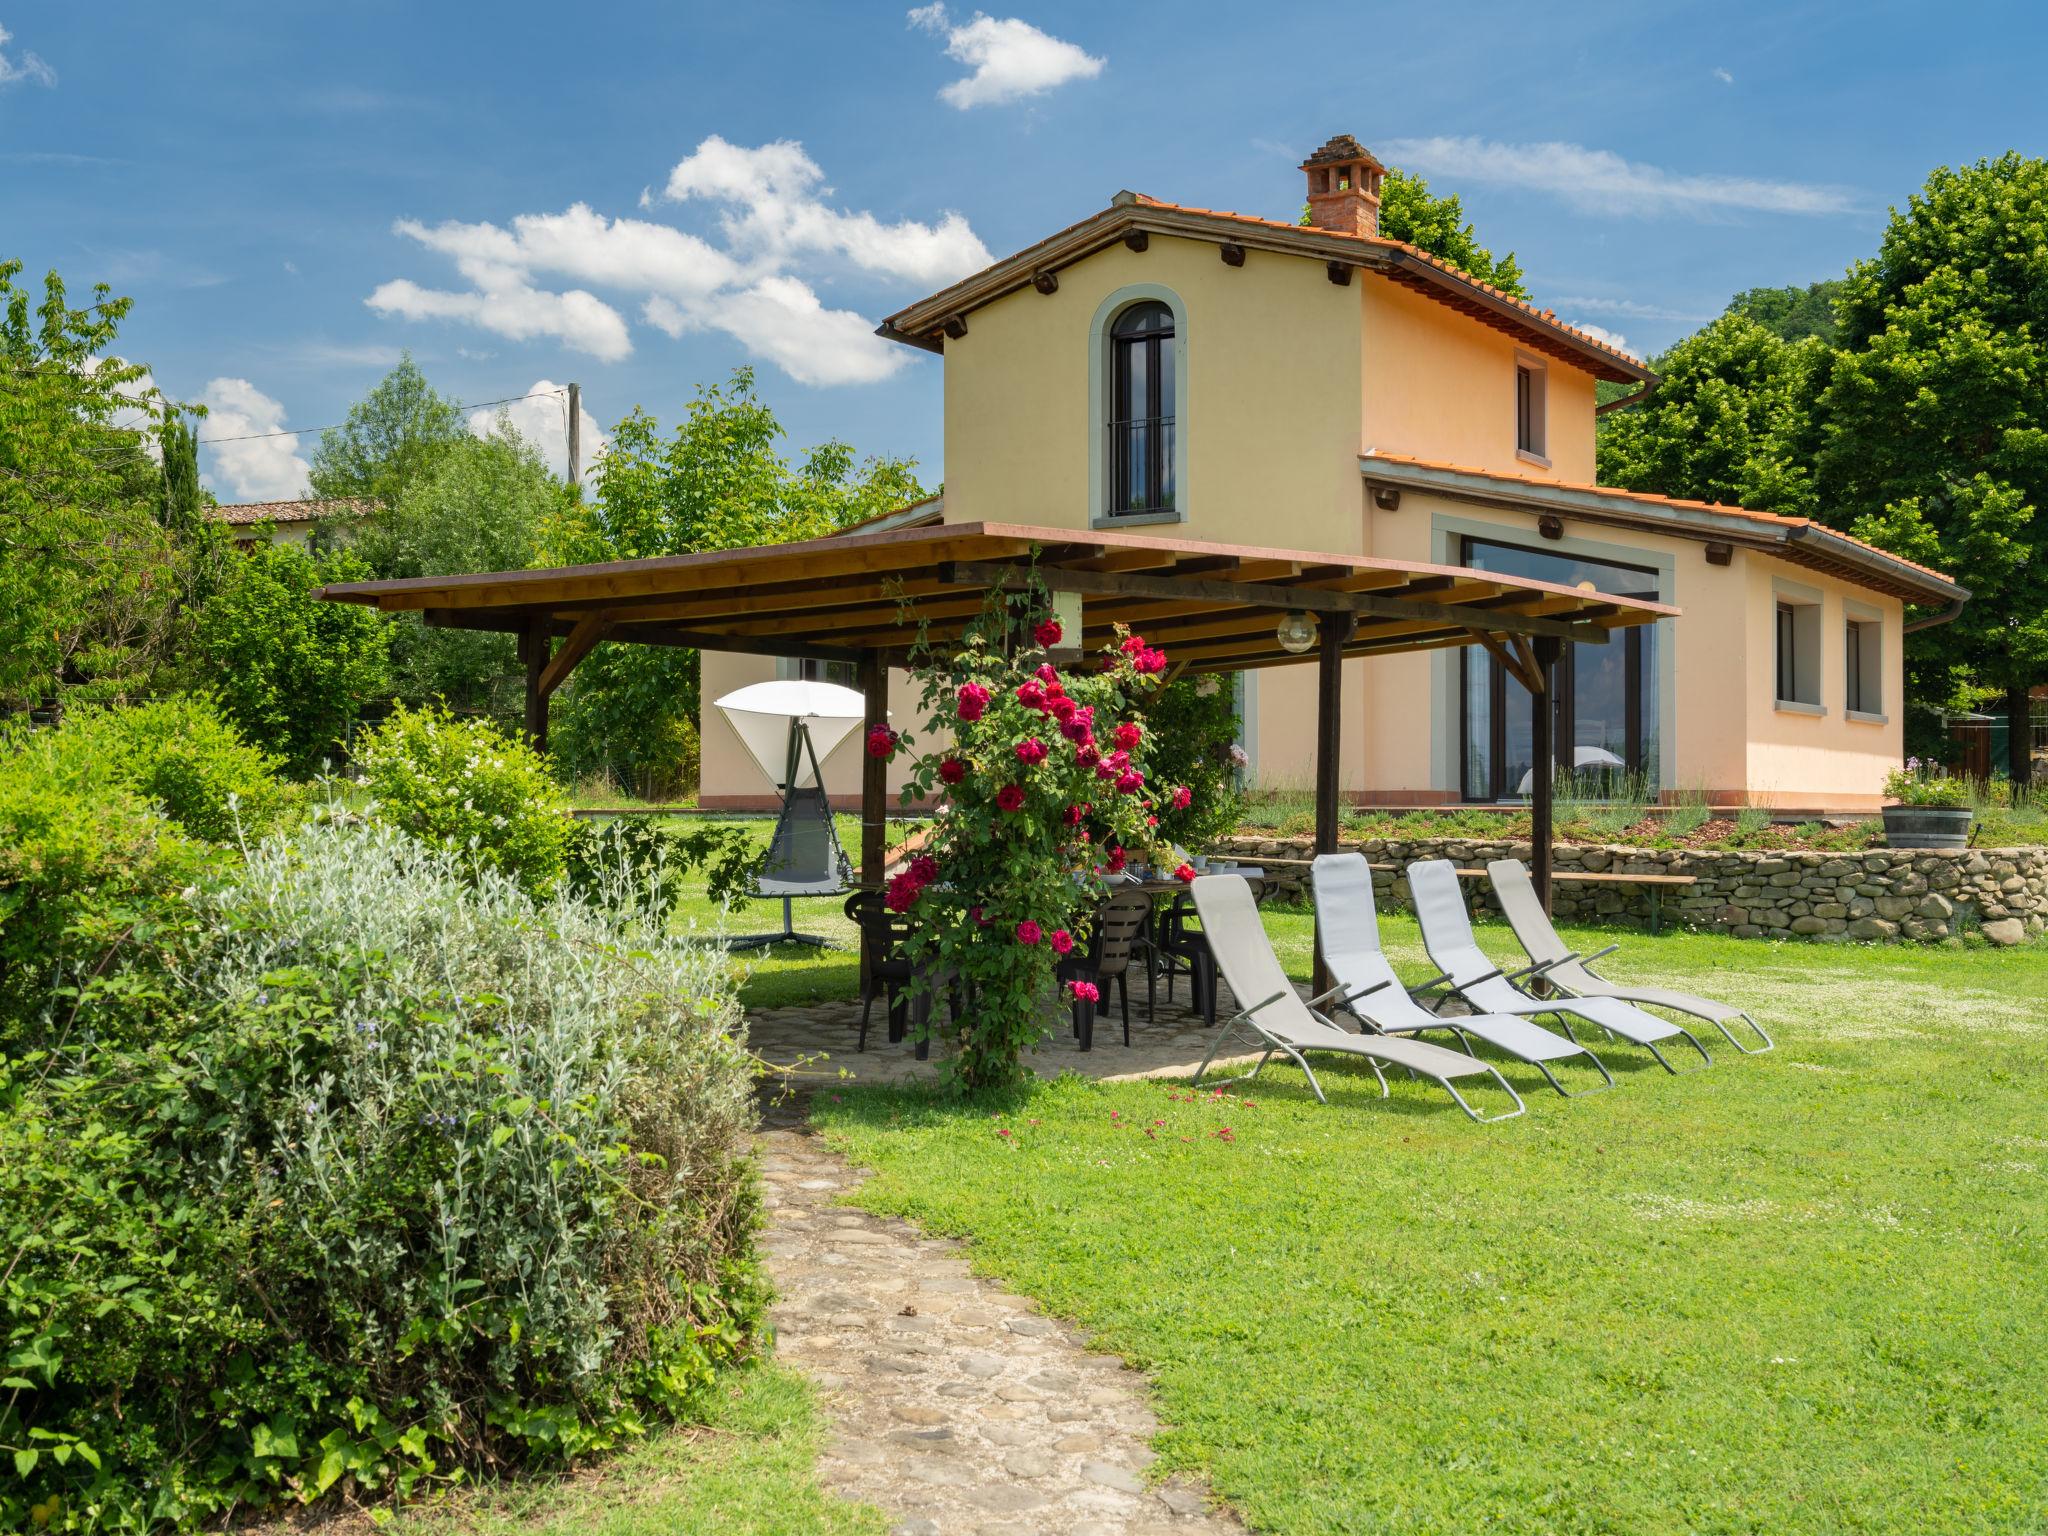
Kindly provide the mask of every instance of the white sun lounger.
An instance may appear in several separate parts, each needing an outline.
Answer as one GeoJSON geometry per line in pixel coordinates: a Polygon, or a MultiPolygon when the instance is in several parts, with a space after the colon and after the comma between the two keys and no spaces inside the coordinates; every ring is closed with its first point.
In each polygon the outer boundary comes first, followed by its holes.
{"type": "MultiPolygon", "coordinates": [[[[1402,984],[1380,947],[1371,871],[1363,853],[1317,855],[1312,866],[1318,949],[1334,983],[1344,988],[1350,1000],[1340,1005],[1368,1031],[1393,1036],[1417,1035],[1427,1031],[1452,1031],[1469,1054],[1473,1037],[1539,1069],[1560,1095],[1573,1096],[1557,1079],[1547,1063],[1580,1056],[1597,1068],[1606,1082],[1580,1091],[1597,1092],[1614,1085],[1611,1075],[1592,1051],[1524,1018],[1495,1014],[1442,1017],[1422,1007],[1402,984]]],[[[1414,990],[1425,991],[1446,979],[1441,977],[1414,990]]]]}
{"type": "Polygon", "coordinates": [[[1314,1010],[1315,1006],[1338,996],[1337,991],[1305,1003],[1282,969],[1267,939],[1248,883],[1238,875],[1208,875],[1192,881],[1192,894],[1216,965],[1241,1007],[1221,1026],[1194,1079],[1199,1084],[1225,1039],[1243,1030],[1266,1048],[1257,1065],[1238,1082],[1253,1079],[1275,1052],[1283,1052],[1302,1068],[1319,1102],[1327,1101],[1304,1053],[1331,1052],[1366,1059],[1379,1080],[1384,1098],[1389,1091],[1381,1064],[1396,1065],[1440,1083],[1469,1117],[1484,1124],[1520,1115],[1525,1107],[1511,1085],[1493,1068],[1469,1055],[1427,1042],[1355,1033],[1342,1029],[1314,1010]],[[1458,1091],[1456,1080],[1477,1076],[1491,1077],[1514,1103],[1513,1111],[1482,1116],[1458,1091]]]}
{"type": "Polygon", "coordinates": [[[1428,955],[1447,979],[1447,988],[1477,1011],[1520,1016],[1556,1015],[1570,1034],[1573,1017],[1646,1047],[1667,1071],[1677,1072],[1655,1042],[1681,1037],[1697,1049],[1708,1066],[1712,1059],[1691,1032],[1624,1002],[1605,998],[1532,998],[1514,984],[1518,978],[1541,975],[1545,968],[1539,963],[1508,977],[1490,961],[1475,939],[1454,865],[1442,859],[1411,863],[1406,872],[1428,955]]]}
{"type": "Polygon", "coordinates": [[[1615,983],[1592,972],[1590,963],[1620,947],[1612,944],[1586,957],[1570,951],[1555,929],[1537,897],[1525,866],[1515,860],[1494,860],[1487,865],[1490,880],[1504,912],[1529,959],[1544,966],[1543,977],[1579,998],[1604,998],[1691,1015],[1713,1023],[1736,1049],[1746,1054],[1761,1054],[1774,1048],[1774,1041],[1748,1011],[1673,989],[1615,983]],[[1751,1048],[1729,1028],[1730,1020],[1740,1020],[1764,1043],[1751,1048]]]}

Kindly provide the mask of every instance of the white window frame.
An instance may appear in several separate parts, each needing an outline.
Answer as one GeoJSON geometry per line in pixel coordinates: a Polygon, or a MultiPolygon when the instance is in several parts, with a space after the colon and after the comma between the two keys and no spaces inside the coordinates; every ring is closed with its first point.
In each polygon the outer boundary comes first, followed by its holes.
{"type": "Polygon", "coordinates": [[[1160,284],[1145,282],[1125,285],[1106,296],[1096,310],[1091,325],[1089,345],[1089,465],[1090,527],[1119,528],[1187,522],[1191,517],[1193,487],[1188,472],[1189,413],[1188,320],[1185,304],[1176,292],[1160,284]],[[1131,305],[1151,300],[1166,304],[1174,318],[1174,509],[1115,515],[1111,510],[1106,429],[1113,400],[1110,332],[1116,316],[1131,305]]]}

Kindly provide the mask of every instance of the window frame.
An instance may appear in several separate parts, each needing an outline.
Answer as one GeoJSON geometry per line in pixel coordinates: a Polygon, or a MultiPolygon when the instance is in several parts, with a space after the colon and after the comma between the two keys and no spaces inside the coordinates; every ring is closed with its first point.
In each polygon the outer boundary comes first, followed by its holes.
{"type": "Polygon", "coordinates": [[[1136,282],[1118,288],[1101,299],[1090,323],[1087,441],[1089,495],[1089,526],[1096,529],[1137,527],[1189,522],[1196,508],[1195,487],[1189,475],[1190,386],[1188,313],[1175,290],[1154,282],[1136,282]],[[1173,506],[1167,510],[1112,513],[1113,455],[1109,450],[1111,413],[1114,406],[1112,330],[1116,318],[1135,305],[1148,301],[1164,303],[1173,318],[1173,405],[1172,462],[1173,506]]]}
{"type": "Polygon", "coordinates": [[[1514,449],[1518,459],[1548,469],[1552,463],[1547,450],[1547,398],[1548,370],[1546,361],[1539,356],[1516,349],[1514,356],[1514,449]]]}
{"type": "Polygon", "coordinates": [[[1819,591],[1779,581],[1773,583],[1772,652],[1774,709],[1783,713],[1825,716],[1828,712],[1824,696],[1824,627],[1825,617],[1823,596],[1819,591]]]}
{"type": "Polygon", "coordinates": [[[1112,319],[1109,334],[1110,358],[1110,398],[1105,453],[1110,467],[1104,515],[1115,520],[1176,514],[1174,393],[1177,383],[1176,330],[1173,309],[1159,299],[1142,299],[1121,308],[1112,319]],[[1135,478],[1130,469],[1135,441],[1142,433],[1147,447],[1142,475],[1145,483],[1137,497],[1130,497],[1135,478]],[[1126,333],[1124,327],[1140,310],[1164,316],[1164,326],[1126,333]],[[1133,385],[1138,372],[1133,364],[1143,355],[1142,384],[1133,385]],[[1142,388],[1144,400],[1136,399],[1136,388],[1142,388]]]}
{"type": "Polygon", "coordinates": [[[1852,602],[1845,602],[1842,630],[1845,643],[1844,672],[1844,712],[1847,719],[1868,724],[1886,724],[1889,718],[1885,709],[1884,618],[1878,611],[1852,602]]]}

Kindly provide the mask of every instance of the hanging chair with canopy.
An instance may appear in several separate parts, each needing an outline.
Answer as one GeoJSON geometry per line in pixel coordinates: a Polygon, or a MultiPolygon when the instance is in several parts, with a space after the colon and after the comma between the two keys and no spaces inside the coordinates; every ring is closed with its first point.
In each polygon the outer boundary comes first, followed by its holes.
{"type": "Polygon", "coordinates": [[[827,896],[845,893],[853,884],[850,864],[837,837],[820,765],[863,721],[866,703],[860,693],[838,685],[808,680],[775,680],[748,685],[715,701],[750,755],[783,797],[776,827],[754,885],[759,896],[782,899],[783,931],[731,939],[731,947],[746,948],[785,942],[825,945],[826,939],[794,931],[791,902],[796,896],[827,896]]]}

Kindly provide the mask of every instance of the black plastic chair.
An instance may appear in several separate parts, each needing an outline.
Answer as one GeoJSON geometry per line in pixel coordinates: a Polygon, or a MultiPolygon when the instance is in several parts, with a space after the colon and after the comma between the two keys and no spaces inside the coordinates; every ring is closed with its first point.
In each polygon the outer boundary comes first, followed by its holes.
{"type": "MultiPolygon", "coordinates": [[[[1134,889],[1114,892],[1090,918],[1087,945],[1062,963],[1058,973],[1063,981],[1084,980],[1116,988],[1120,1003],[1124,1045],[1130,1046],[1130,1012],[1128,978],[1136,953],[1142,949],[1151,913],[1151,897],[1143,891],[1134,889]]],[[[1072,1002],[1073,1024],[1083,1052],[1092,1050],[1093,1029],[1098,1003],[1075,997],[1072,1002]]],[[[1147,1020],[1151,1020],[1156,1000],[1153,973],[1149,964],[1138,960],[1147,980],[1147,1020]]]]}
{"type": "Polygon", "coordinates": [[[1190,896],[1180,894],[1158,918],[1152,943],[1167,978],[1167,996],[1171,1002],[1175,978],[1184,972],[1190,979],[1192,1010],[1202,1014],[1207,1024],[1214,1027],[1217,1019],[1216,965],[1190,896]]]}
{"type": "MultiPolygon", "coordinates": [[[[844,914],[859,927],[862,942],[861,957],[863,1006],[857,1050],[864,1053],[873,1001],[885,995],[888,1018],[888,1039],[892,1044],[903,1041],[912,1023],[922,1024],[929,1019],[932,997],[929,989],[912,990],[920,972],[903,947],[910,933],[909,919],[888,909],[880,892],[858,891],[844,903],[844,914]]],[[[915,1053],[919,1060],[929,1057],[929,1039],[918,1041],[915,1053]]]]}

